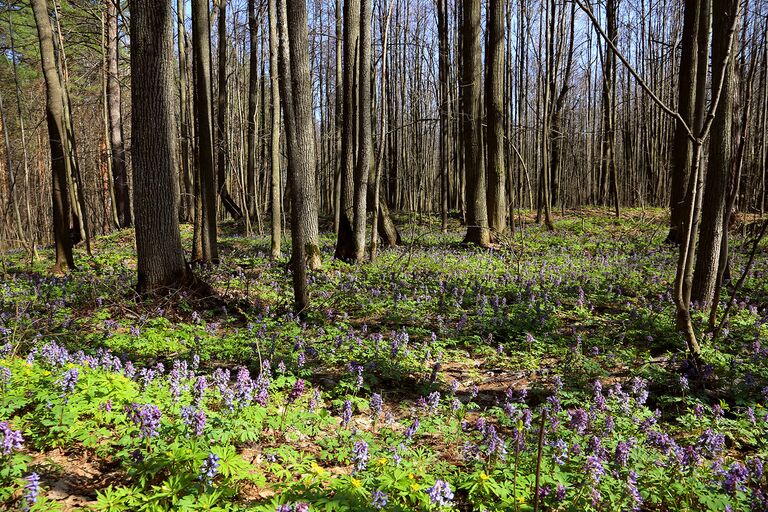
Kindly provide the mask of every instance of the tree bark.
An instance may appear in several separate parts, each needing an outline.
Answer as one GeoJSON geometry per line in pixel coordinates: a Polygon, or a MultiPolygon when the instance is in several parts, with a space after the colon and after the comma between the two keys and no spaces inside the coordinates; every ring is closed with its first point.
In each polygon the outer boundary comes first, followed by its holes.
{"type": "Polygon", "coordinates": [[[505,56],[504,48],[505,26],[505,0],[488,0],[488,31],[486,100],[488,128],[488,219],[492,237],[497,239],[504,234],[506,227],[506,172],[504,145],[504,84],[505,56]]]}
{"type": "Polygon", "coordinates": [[[353,261],[356,257],[354,234],[354,176],[356,165],[357,143],[357,87],[360,34],[360,0],[345,0],[344,7],[343,74],[343,115],[342,138],[341,173],[341,189],[339,211],[339,223],[337,241],[334,257],[346,261],[353,261]]]}
{"type": "Polygon", "coordinates": [[[357,110],[359,126],[358,155],[355,171],[354,189],[355,193],[354,218],[354,236],[355,260],[358,264],[365,259],[365,250],[367,215],[366,203],[368,191],[369,174],[372,169],[373,154],[371,88],[371,75],[372,57],[371,38],[372,6],[371,0],[362,0],[360,8],[360,26],[359,49],[360,59],[359,72],[358,103],[357,110]]]}
{"type": "Polygon", "coordinates": [[[242,210],[233,199],[226,184],[228,154],[228,99],[227,82],[228,78],[227,71],[227,0],[219,0],[218,25],[218,87],[216,132],[217,178],[218,195],[225,209],[236,221],[243,217],[242,210]]]}
{"type": "Polygon", "coordinates": [[[130,207],[130,196],[123,138],[123,129],[121,109],[121,90],[119,81],[117,8],[115,4],[116,0],[106,0],[107,6],[107,51],[108,63],[107,86],[107,99],[108,103],[111,164],[114,184],[117,215],[120,229],[130,227],[132,223],[132,217],[130,207]]]}
{"type": "Polygon", "coordinates": [[[56,64],[52,29],[48,11],[47,0],[32,0],[31,4],[38,32],[42,69],[46,86],[46,117],[49,135],[52,175],[53,226],[56,251],[56,262],[53,268],[54,273],[64,272],[66,268],[75,269],[69,223],[70,207],[70,197],[68,188],[65,143],[67,135],[64,123],[64,99],[61,78],[56,64]]]}
{"type": "Polygon", "coordinates": [[[179,231],[176,197],[173,192],[176,178],[173,82],[172,77],[174,62],[172,56],[172,15],[170,3],[150,0],[133,0],[130,32],[131,48],[132,152],[138,276],[138,287],[141,292],[152,293],[182,285],[190,280],[191,275],[185,262],[179,231]]]}
{"type": "MultiPolygon", "coordinates": [[[[272,219],[271,226],[271,255],[273,259],[279,258],[281,251],[281,171],[280,148],[280,117],[281,103],[279,83],[278,58],[277,9],[277,0],[269,0],[269,33],[270,67],[271,117],[270,156],[271,180],[271,215],[272,219]]],[[[289,77],[283,77],[283,80],[289,80],[289,77]]]]}
{"type": "MultiPolygon", "coordinates": [[[[712,302],[719,261],[724,228],[723,222],[727,195],[728,183],[732,161],[732,109],[735,90],[733,78],[734,56],[728,45],[729,41],[719,37],[713,37],[712,48],[713,76],[724,75],[721,95],[712,125],[712,136],[710,141],[708,166],[704,190],[703,203],[707,207],[702,209],[698,247],[691,291],[691,300],[704,304],[712,302]],[[724,71],[720,66],[727,66],[724,71]]],[[[738,3],[734,0],[713,0],[713,26],[720,27],[731,26],[738,9],[738,3]]]]}
{"type": "Polygon", "coordinates": [[[467,206],[467,231],[463,242],[486,247],[490,246],[490,233],[488,221],[483,153],[481,138],[481,99],[482,75],[480,61],[481,56],[480,41],[480,0],[462,0],[463,9],[462,28],[463,41],[461,86],[464,133],[464,143],[466,174],[467,206]]]}
{"type": "Polygon", "coordinates": [[[198,138],[199,191],[201,199],[202,213],[202,224],[200,229],[202,242],[202,258],[199,263],[218,263],[217,231],[216,184],[212,115],[210,24],[207,0],[192,0],[193,53],[195,81],[195,110],[198,138]]]}
{"type": "MultiPolygon", "coordinates": [[[[316,155],[312,95],[308,49],[307,15],[305,0],[289,0],[285,15],[287,26],[287,42],[289,49],[290,67],[282,51],[281,68],[283,77],[281,81],[284,119],[286,130],[289,170],[292,198],[292,213],[291,217],[293,286],[296,312],[301,313],[307,308],[309,301],[307,278],[307,264],[315,255],[319,256],[319,246],[313,238],[312,224],[317,222],[318,211],[315,185],[316,155]]],[[[284,36],[281,44],[287,44],[284,36]]]]}

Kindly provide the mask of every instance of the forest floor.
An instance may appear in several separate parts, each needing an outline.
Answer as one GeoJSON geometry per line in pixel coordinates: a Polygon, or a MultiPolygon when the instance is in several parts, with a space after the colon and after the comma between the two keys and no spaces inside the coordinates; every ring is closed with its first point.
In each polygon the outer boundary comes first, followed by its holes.
{"type": "MultiPolygon", "coordinates": [[[[243,237],[230,225],[221,226],[221,264],[197,271],[220,295],[200,301],[182,293],[149,302],[136,296],[133,233],[129,229],[94,240],[93,258],[77,250],[79,269],[64,277],[50,277],[51,250],[31,266],[20,252],[0,256],[0,509],[63,510],[306,510],[514,510],[768,510],[768,485],[762,466],[768,455],[768,278],[768,247],[761,247],[726,328],[717,339],[702,333],[703,377],[688,367],[683,340],[674,330],[672,294],[677,249],[664,245],[666,218],[661,209],[627,210],[619,221],[600,210],[580,208],[557,217],[554,233],[536,225],[530,212],[517,216],[518,229],[490,251],[461,245],[463,229],[454,220],[448,234],[441,234],[436,217],[411,215],[397,217],[405,244],[382,251],[376,262],[353,266],[332,259],[334,236],[322,235],[323,268],[310,276],[311,306],[302,318],[294,317],[287,256],[271,262],[267,236],[243,237]]],[[[751,248],[749,234],[733,233],[732,272],[740,277],[751,248]]],[[[694,310],[696,329],[706,333],[708,311],[694,310]]],[[[182,229],[187,244],[191,229],[182,229]]]]}

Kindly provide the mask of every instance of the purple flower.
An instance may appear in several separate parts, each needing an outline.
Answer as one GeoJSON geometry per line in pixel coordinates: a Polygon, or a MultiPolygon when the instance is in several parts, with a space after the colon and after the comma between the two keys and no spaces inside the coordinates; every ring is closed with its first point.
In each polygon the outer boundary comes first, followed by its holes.
{"type": "Polygon", "coordinates": [[[24,498],[25,502],[22,506],[22,509],[26,511],[31,509],[31,508],[37,501],[40,489],[40,476],[34,472],[26,477],[26,483],[24,487],[24,498]]]}
{"type": "Polygon", "coordinates": [[[345,428],[351,420],[353,412],[352,409],[352,405],[350,400],[345,400],[343,405],[342,416],[342,424],[345,428]]]}
{"type": "Polygon", "coordinates": [[[191,406],[182,407],[181,412],[181,416],[185,425],[194,432],[197,437],[203,435],[206,422],[206,416],[203,410],[191,406]]]}
{"type": "Polygon", "coordinates": [[[558,439],[553,445],[554,451],[553,457],[554,461],[557,465],[564,465],[568,456],[568,446],[566,442],[562,439],[558,439]]]}
{"type": "Polygon", "coordinates": [[[24,441],[20,431],[16,431],[11,428],[9,423],[5,421],[0,421],[0,435],[2,438],[0,441],[0,452],[3,455],[9,455],[15,450],[21,450],[23,447],[22,443],[24,441]]]}
{"type": "Polygon", "coordinates": [[[569,411],[570,421],[570,425],[579,435],[583,435],[587,428],[588,420],[588,416],[585,410],[581,408],[578,408],[572,411],[569,411]]]}
{"type": "Polygon", "coordinates": [[[587,471],[592,479],[595,483],[599,483],[601,478],[605,471],[602,461],[599,457],[592,455],[587,456],[586,467],[587,471]]]}
{"type": "Polygon", "coordinates": [[[355,441],[352,451],[352,461],[355,465],[355,470],[356,472],[365,470],[369,457],[369,446],[367,442],[363,440],[355,441]]]}
{"type": "Polygon", "coordinates": [[[203,462],[198,479],[202,481],[207,485],[211,485],[214,478],[218,472],[220,464],[220,458],[217,454],[210,453],[203,462]]]}
{"type": "Polygon", "coordinates": [[[556,488],[555,495],[557,501],[564,501],[566,496],[566,489],[564,485],[563,484],[559,484],[556,488]]]}
{"type": "Polygon", "coordinates": [[[157,406],[150,404],[141,405],[136,403],[133,403],[125,408],[129,420],[139,427],[140,435],[141,438],[147,438],[157,436],[162,414],[160,410],[157,406]]]}
{"type": "Polygon", "coordinates": [[[429,408],[432,413],[436,413],[439,405],[441,397],[439,391],[434,391],[428,395],[427,400],[427,404],[429,408]]]}
{"type": "Polygon", "coordinates": [[[723,485],[724,489],[730,494],[734,494],[737,489],[743,491],[746,490],[744,485],[749,476],[749,471],[741,461],[734,461],[728,469],[723,485]]]}
{"type": "Polygon", "coordinates": [[[199,407],[202,404],[205,392],[208,387],[207,379],[203,376],[200,376],[195,382],[194,387],[195,405],[199,407]]]}
{"type": "Polygon", "coordinates": [[[632,512],[639,512],[643,503],[643,500],[639,492],[637,485],[637,474],[635,471],[631,470],[628,475],[627,482],[627,489],[628,493],[632,500],[632,512]]]}
{"type": "Polygon", "coordinates": [[[725,445],[725,436],[710,429],[706,429],[698,438],[698,442],[700,445],[704,445],[705,450],[714,455],[722,450],[725,445]]]}
{"type": "Polygon", "coordinates": [[[629,453],[632,447],[633,441],[631,438],[629,441],[620,441],[617,445],[615,449],[614,457],[616,462],[621,466],[626,466],[628,459],[629,453]]]}
{"type": "Polygon", "coordinates": [[[298,379],[295,383],[291,391],[288,396],[288,402],[289,404],[293,403],[297,400],[304,394],[305,390],[305,383],[302,379],[298,379]]]}
{"type": "Polygon", "coordinates": [[[369,403],[371,411],[371,414],[374,420],[378,418],[382,411],[383,407],[383,403],[382,396],[377,393],[373,393],[369,403]]]}
{"type": "Polygon", "coordinates": [[[12,374],[10,369],[4,366],[0,366],[0,386],[4,386],[8,383],[10,382],[12,374]]]}
{"type": "Polygon", "coordinates": [[[427,493],[432,503],[438,507],[449,506],[453,503],[450,501],[454,498],[454,494],[449,484],[442,480],[437,480],[433,486],[427,489],[427,493]]]}
{"type": "Polygon", "coordinates": [[[420,421],[417,417],[407,429],[406,428],[405,435],[406,439],[411,440],[414,435],[418,429],[420,425],[420,421]]]}
{"type": "Polygon", "coordinates": [[[61,388],[64,394],[72,393],[75,389],[79,378],[79,372],[78,368],[74,367],[67,370],[57,382],[57,383],[61,388]]]}
{"type": "Polygon", "coordinates": [[[374,508],[380,510],[387,506],[388,502],[388,495],[380,490],[374,490],[371,497],[372,499],[371,503],[374,508]]]}

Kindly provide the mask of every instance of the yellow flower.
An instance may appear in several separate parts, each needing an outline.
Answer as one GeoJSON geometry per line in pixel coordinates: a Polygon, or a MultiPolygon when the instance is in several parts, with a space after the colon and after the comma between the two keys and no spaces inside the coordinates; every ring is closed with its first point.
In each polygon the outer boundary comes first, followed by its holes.
{"type": "Polygon", "coordinates": [[[416,483],[414,483],[410,485],[411,489],[411,490],[415,492],[420,490],[420,485],[416,483]]]}
{"type": "Polygon", "coordinates": [[[481,473],[479,476],[482,481],[486,481],[490,478],[489,477],[485,472],[481,472],[481,473]]]}
{"type": "Polygon", "coordinates": [[[353,477],[351,477],[351,482],[352,486],[356,488],[360,488],[362,484],[361,485],[361,481],[353,477]]]}
{"type": "Polygon", "coordinates": [[[311,465],[311,471],[316,474],[321,475],[325,472],[324,468],[320,467],[317,463],[313,461],[311,465]]]}
{"type": "Polygon", "coordinates": [[[409,473],[408,476],[408,478],[413,480],[414,478],[415,480],[415,474],[413,473],[409,473]]]}
{"type": "Polygon", "coordinates": [[[384,466],[386,465],[388,461],[387,458],[383,457],[377,459],[377,463],[382,466],[384,466]]]}

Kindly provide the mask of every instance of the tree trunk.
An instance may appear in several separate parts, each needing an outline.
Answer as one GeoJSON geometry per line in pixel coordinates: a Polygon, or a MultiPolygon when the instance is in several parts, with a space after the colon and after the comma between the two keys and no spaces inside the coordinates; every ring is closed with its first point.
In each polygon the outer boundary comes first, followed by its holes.
{"type": "Polygon", "coordinates": [[[343,78],[343,115],[342,138],[341,175],[341,188],[339,214],[339,224],[336,248],[334,257],[345,261],[353,261],[356,257],[354,234],[354,173],[356,166],[357,142],[357,90],[358,66],[359,58],[360,0],[345,0],[344,5],[343,78]]]}
{"type": "Polygon", "coordinates": [[[181,147],[180,156],[181,160],[180,167],[184,189],[181,214],[185,222],[194,222],[194,217],[195,196],[192,176],[191,159],[192,134],[188,92],[189,74],[186,49],[187,41],[185,22],[185,0],[177,0],[177,21],[179,73],[179,103],[180,143],[181,147]]]}
{"type": "Polygon", "coordinates": [[[354,189],[355,193],[354,220],[354,231],[355,261],[359,263],[365,259],[365,250],[367,215],[366,203],[368,191],[369,174],[372,169],[373,153],[372,126],[371,83],[372,50],[371,41],[372,5],[371,0],[362,0],[361,5],[359,48],[358,52],[360,56],[357,116],[359,124],[358,157],[356,164],[354,189]]]}
{"type": "Polygon", "coordinates": [[[490,246],[490,239],[485,188],[485,177],[483,161],[483,150],[481,140],[481,91],[482,75],[480,61],[481,56],[480,41],[480,0],[462,0],[463,9],[462,28],[463,43],[462,54],[462,74],[461,79],[464,148],[465,154],[467,201],[467,231],[463,241],[485,247],[490,246]]]}
{"type": "Polygon", "coordinates": [[[115,199],[119,228],[126,228],[131,226],[132,222],[130,207],[130,196],[123,138],[123,132],[121,108],[121,92],[119,80],[118,57],[118,36],[116,0],[106,0],[107,6],[107,54],[108,60],[107,91],[110,143],[111,164],[115,191],[115,199]]]}
{"type": "MultiPolygon", "coordinates": [[[[271,118],[270,154],[271,172],[271,255],[273,259],[279,258],[281,251],[281,171],[280,148],[280,108],[281,102],[279,84],[278,56],[277,11],[277,0],[269,0],[269,32],[270,66],[271,118]]],[[[283,77],[283,80],[289,80],[289,77],[283,77]]]]}
{"type": "Polygon", "coordinates": [[[175,155],[175,131],[173,115],[173,99],[172,16],[170,3],[150,0],[133,0],[130,29],[131,47],[132,152],[138,276],[138,287],[141,292],[152,293],[182,285],[190,280],[191,275],[185,262],[180,238],[176,198],[173,191],[176,178],[175,155]]]}
{"type": "Polygon", "coordinates": [[[214,159],[214,149],[212,115],[210,25],[208,5],[207,0],[192,0],[193,53],[195,81],[195,112],[198,135],[198,160],[200,183],[199,192],[201,197],[202,215],[201,235],[202,243],[202,256],[201,263],[218,263],[217,237],[216,178],[214,159]]]}
{"type": "Polygon", "coordinates": [[[236,221],[243,217],[242,210],[236,203],[229,192],[226,182],[226,172],[229,155],[228,148],[228,120],[227,61],[227,0],[218,0],[219,4],[218,23],[218,86],[216,134],[217,178],[218,195],[225,209],[236,221]]]}
{"type": "Polygon", "coordinates": [[[65,143],[67,135],[64,125],[64,98],[61,79],[56,64],[52,29],[48,11],[47,0],[31,0],[32,7],[38,33],[41,61],[46,88],[46,116],[49,136],[52,176],[53,225],[56,250],[56,262],[53,268],[54,273],[64,272],[65,268],[75,269],[69,223],[70,207],[70,197],[68,188],[65,143]]]}
{"type": "MultiPolygon", "coordinates": [[[[712,49],[713,76],[724,75],[721,95],[712,125],[712,136],[710,140],[708,165],[704,190],[703,202],[706,206],[702,211],[698,247],[691,291],[691,300],[707,305],[712,301],[720,256],[728,183],[732,160],[732,107],[735,90],[733,78],[734,56],[728,45],[729,41],[719,37],[713,37],[712,49]],[[724,71],[720,66],[727,66],[724,71]]],[[[713,0],[713,27],[730,27],[737,13],[738,4],[735,0],[713,0]]]]}
{"type": "Polygon", "coordinates": [[[505,26],[505,0],[488,0],[488,20],[487,79],[486,90],[488,149],[488,219],[492,237],[496,239],[503,235],[506,228],[506,172],[504,145],[504,84],[505,56],[504,48],[505,26]]]}
{"type": "Polygon", "coordinates": [[[283,46],[287,35],[289,49],[290,67],[283,51],[281,56],[283,115],[285,121],[292,202],[291,229],[292,233],[292,262],[295,309],[297,313],[303,312],[309,304],[307,277],[307,261],[313,258],[316,253],[319,258],[319,247],[312,234],[312,224],[317,222],[317,202],[315,186],[316,155],[312,95],[308,49],[307,15],[305,0],[290,0],[281,25],[287,24],[287,33],[281,39],[283,46]]]}
{"type": "MultiPolygon", "coordinates": [[[[694,126],[694,115],[696,91],[698,35],[698,28],[700,4],[700,0],[686,0],[685,4],[680,63],[678,77],[679,91],[677,111],[689,127],[694,126]]],[[[687,189],[693,150],[693,145],[683,125],[678,121],[675,126],[671,164],[670,224],[666,242],[676,244],[680,243],[680,228],[685,215],[685,197],[687,189]]]]}
{"type": "Polygon", "coordinates": [[[248,0],[249,52],[248,112],[246,131],[247,151],[246,165],[247,183],[246,191],[247,201],[246,208],[249,218],[255,218],[257,201],[256,182],[258,141],[257,136],[257,116],[259,89],[258,35],[259,23],[256,14],[256,0],[248,0]]]}

